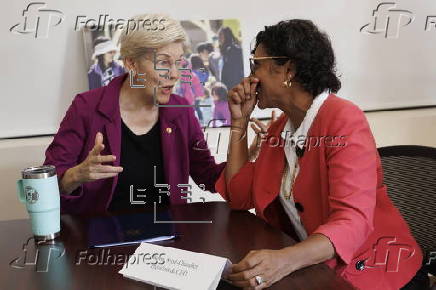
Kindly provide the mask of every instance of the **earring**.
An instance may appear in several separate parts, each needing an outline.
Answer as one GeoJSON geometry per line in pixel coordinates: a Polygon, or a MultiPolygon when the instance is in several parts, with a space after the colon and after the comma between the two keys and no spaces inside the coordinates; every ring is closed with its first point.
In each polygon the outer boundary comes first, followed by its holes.
{"type": "Polygon", "coordinates": [[[290,88],[292,85],[292,84],[291,80],[287,80],[289,81],[284,81],[283,83],[284,87],[290,88]]]}

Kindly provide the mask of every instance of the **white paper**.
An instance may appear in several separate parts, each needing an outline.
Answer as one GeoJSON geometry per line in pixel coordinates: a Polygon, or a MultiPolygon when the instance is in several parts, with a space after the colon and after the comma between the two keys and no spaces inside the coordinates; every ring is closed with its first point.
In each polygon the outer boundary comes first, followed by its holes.
{"type": "Polygon", "coordinates": [[[203,253],[192,252],[171,247],[165,247],[148,243],[142,243],[119,272],[121,274],[128,278],[147,283],[159,287],[177,290],[213,290],[217,288],[221,278],[225,278],[230,270],[231,263],[228,259],[203,253]],[[154,255],[155,259],[144,259],[144,257],[151,257],[154,255]]]}

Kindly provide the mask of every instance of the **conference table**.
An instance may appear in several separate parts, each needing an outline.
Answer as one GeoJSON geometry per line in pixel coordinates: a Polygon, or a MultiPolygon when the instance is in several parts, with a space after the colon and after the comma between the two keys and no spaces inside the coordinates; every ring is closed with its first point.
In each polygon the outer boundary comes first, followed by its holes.
{"type": "MultiPolygon", "coordinates": [[[[63,289],[68,290],[80,290],[97,289],[112,290],[161,289],[145,283],[128,279],[117,273],[123,265],[100,262],[97,264],[90,259],[85,263],[78,259],[81,252],[101,254],[102,248],[88,248],[88,227],[91,216],[61,215],[61,235],[52,242],[36,243],[33,238],[29,219],[5,221],[0,222],[1,241],[0,246],[0,289],[53,290],[63,289]],[[47,259],[35,259],[36,255],[47,259]]],[[[250,250],[263,249],[277,249],[294,244],[294,240],[284,233],[272,227],[250,212],[230,210],[226,202],[205,202],[171,206],[172,219],[179,222],[174,224],[179,237],[173,240],[158,242],[159,245],[173,247],[196,252],[200,252],[228,258],[234,263],[239,262],[250,250]]],[[[306,289],[338,290],[354,289],[351,285],[324,264],[318,264],[294,272],[267,289],[306,289]]],[[[111,253],[133,254],[138,245],[110,247],[111,253]]],[[[240,289],[222,280],[216,289],[240,289]]]]}

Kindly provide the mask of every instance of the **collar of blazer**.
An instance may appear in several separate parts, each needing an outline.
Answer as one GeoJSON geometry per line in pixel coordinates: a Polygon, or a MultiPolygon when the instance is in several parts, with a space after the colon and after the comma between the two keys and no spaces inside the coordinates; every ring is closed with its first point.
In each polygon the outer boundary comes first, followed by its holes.
{"type": "MultiPolygon", "coordinates": [[[[268,182],[261,182],[257,184],[261,191],[267,192],[268,194],[261,195],[257,198],[261,199],[258,204],[261,204],[259,214],[264,217],[264,211],[274,200],[280,192],[281,181],[285,163],[285,156],[284,149],[285,141],[281,136],[286,124],[288,118],[283,112],[276,121],[272,123],[268,131],[266,141],[267,139],[267,143],[272,140],[274,144],[266,144],[262,145],[265,146],[259,155],[258,160],[265,163],[274,164],[274,166],[259,166],[259,171],[264,171],[260,175],[267,176],[268,182]],[[275,147],[276,140],[281,140],[275,147]]],[[[313,135],[314,125],[318,122],[321,115],[327,113],[332,104],[331,103],[336,97],[330,93],[320,107],[318,113],[311,124],[310,128],[307,129],[309,135],[313,135]]],[[[296,160],[301,168],[303,160],[302,156],[296,160]]]]}

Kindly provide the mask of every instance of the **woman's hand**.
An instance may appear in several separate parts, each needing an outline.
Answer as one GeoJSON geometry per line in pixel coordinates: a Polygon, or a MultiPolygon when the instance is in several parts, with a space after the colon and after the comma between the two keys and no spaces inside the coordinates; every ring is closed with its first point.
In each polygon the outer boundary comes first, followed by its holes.
{"type": "Polygon", "coordinates": [[[103,136],[99,131],[95,138],[95,144],[93,148],[89,153],[87,158],[80,164],[67,170],[64,175],[60,183],[60,189],[62,193],[69,194],[82,184],[86,182],[107,178],[115,177],[119,173],[123,171],[122,167],[103,165],[103,163],[112,162],[117,158],[113,155],[108,155],[104,156],[100,154],[104,148],[103,140],[103,136]]]}
{"type": "Polygon", "coordinates": [[[110,178],[115,176],[119,173],[123,171],[122,167],[113,166],[107,165],[102,164],[112,162],[116,160],[116,156],[112,155],[99,155],[104,149],[103,139],[103,135],[98,131],[95,138],[95,144],[92,150],[88,153],[88,157],[81,163],[76,167],[76,181],[83,183],[87,182],[106,178],[110,178]]]}
{"type": "Polygon", "coordinates": [[[266,125],[257,119],[255,118],[251,118],[250,121],[255,122],[251,124],[251,128],[255,131],[256,134],[249,148],[249,159],[250,161],[254,161],[258,156],[260,149],[260,143],[263,137],[267,132],[267,131],[271,124],[272,123],[277,120],[277,119],[274,109],[271,114],[271,118],[266,125]]]}
{"type": "Polygon", "coordinates": [[[285,248],[280,250],[260,250],[250,251],[239,263],[232,266],[232,273],[226,278],[234,285],[246,289],[255,289],[255,290],[267,288],[284,277],[288,275],[297,269],[293,263],[293,259],[289,250],[291,248],[285,248]],[[262,284],[258,285],[254,276],[260,276],[264,281],[262,284]]]}
{"type": "MultiPolygon", "coordinates": [[[[256,88],[259,82],[259,80],[251,76],[244,79],[228,93],[228,102],[231,115],[231,127],[227,163],[225,173],[226,183],[229,184],[232,178],[249,159],[247,137],[247,129],[249,118],[254,108],[257,101],[256,92],[256,88]]],[[[228,192],[229,198],[230,200],[233,193],[228,192]]]]}
{"type": "Polygon", "coordinates": [[[227,279],[231,281],[233,285],[241,287],[245,289],[263,289],[270,286],[284,277],[297,270],[311,265],[318,264],[327,260],[334,258],[336,255],[334,247],[329,238],[325,235],[316,233],[311,235],[306,239],[294,245],[278,250],[261,250],[251,251],[237,264],[233,265],[232,272],[227,279]],[[258,286],[256,281],[255,276],[260,276],[264,282],[258,286]]]}
{"type": "Polygon", "coordinates": [[[245,77],[242,81],[228,92],[228,97],[229,109],[231,114],[232,122],[237,121],[246,120],[247,122],[255,106],[257,101],[256,92],[256,88],[259,81],[256,77],[245,77]]]}

